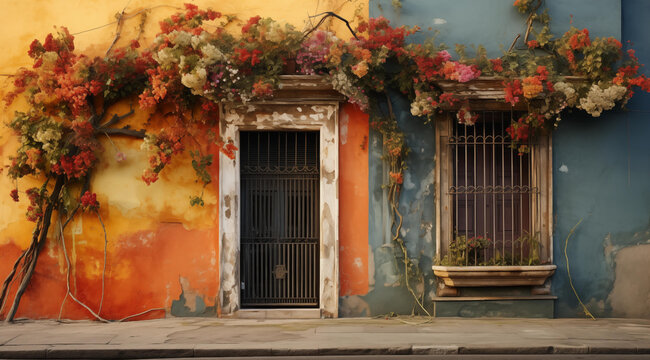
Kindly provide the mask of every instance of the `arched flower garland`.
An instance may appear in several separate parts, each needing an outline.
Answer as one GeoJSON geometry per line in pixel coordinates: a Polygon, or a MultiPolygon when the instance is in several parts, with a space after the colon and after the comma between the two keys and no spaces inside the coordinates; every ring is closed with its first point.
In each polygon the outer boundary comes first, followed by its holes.
{"type": "MultiPolygon", "coordinates": [[[[516,0],[514,6],[528,17],[524,49],[509,49],[500,58],[490,59],[480,46],[475,57],[468,59],[462,46],[457,48],[460,59],[454,60],[449,52],[441,47],[407,43],[406,39],[420,29],[416,27],[392,27],[387,19],[379,18],[360,23],[349,42],[322,30],[298,31],[292,26],[257,16],[249,19],[236,35],[225,29],[233,26],[232,17],[186,3],[185,10],[159,23],[161,30],[152,44],[143,50],[135,39],[128,46],[110,50],[106,56],[93,58],[75,53],[74,38],[65,27],[47,36],[44,43],[34,39],[29,50],[33,67],[19,69],[14,77],[14,90],[4,98],[8,106],[20,94],[27,100],[28,109],[16,113],[9,125],[20,138],[20,146],[6,172],[14,180],[33,175],[43,179],[43,186],[20,191],[18,185],[9,196],[18,202],[24,193],[29,199],[27,218],[36,223],[31,245],[17,261],[0,294],[0,304],[4,305],[9,285],[22,261],[21,286],[6,319],[12,320],[46,237],[53,213],[58,213],[64,228],[79,210],[96,211],[100,204],[90,189],[90,175],[98,165],[99,137],[124,136],[143,139],[143,149],[149,153],[149,166],[143,170],[142,180],[149,184],[156,182],[159,174],[176,156],[190,148],[193,168],[204,186],[213,181],[207,169],[212,163],[213,155],[203,153],[191,140],[196,129],[210,129],[220,103],[271,99],[282,75],[294,62],[298,73],[323,75],[329,78],[334,88],[363,110],[373,114],[374,125],[384,136],[385,159],[390,163],[390,197],[394,239],[403,251],[404,271],[407,287],[425,313],[421,293],[417,295],[410,283],[423,281],[420,270],[409,258],[399,231],[401,224],[398,202],[408,148],[396,123],[387,90],[397,90],[411,101],[411,114],[431,121],[444,106],[458,107],[457,120],[469,126],[479,117],[454,94],[442,91],[436,82],[443,80],[467,82],[486,74],[503,78],[505,101],[513,105],[524,102],[529,112],[506,129],[521,152],[527,151],[526,143],[536,136],[557,126],[563,110],[569,108],[582,109],[594,117],[628,100],[636,87],[650,92],[650,80],[639,72],[640,65],[632,50],[623,51],[621,42],[613,38],[591,38],[588,30],[572,28],[557,40],[551,36],[547,12],[539,13],[540,0],[516,0]],[[141,108],[160,113],[169,121],[165,128],[152,125],[134,130],[122,122],[135,111],[112,115],[110,106],[122,100],[135,98],[141,108]],[[217,29],[209,32],[203,25],[208,22],[217,29]],[[581,81],[568,80],[577,75],[581,81]]],[[[208,136],[221,152],[232,158],[237,149],[230,141],[208,131],[208,136]]],[[[202,196],[193,196],[191,205],[203,205],[202,196]]],[[[115,161],[121,162],[126,156],[118,151],[115,161]]]]}

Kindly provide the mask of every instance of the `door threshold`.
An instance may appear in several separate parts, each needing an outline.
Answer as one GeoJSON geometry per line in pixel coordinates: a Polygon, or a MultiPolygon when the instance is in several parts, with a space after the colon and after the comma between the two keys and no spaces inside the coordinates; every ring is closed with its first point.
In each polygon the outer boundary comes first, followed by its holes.
{"type": "Polygon", "coordinates": [[[314,308],[312,309],[241,309],[235,312],[234,317],[244,319],[317,319],[321,318],[320,308],[314,308]]]}

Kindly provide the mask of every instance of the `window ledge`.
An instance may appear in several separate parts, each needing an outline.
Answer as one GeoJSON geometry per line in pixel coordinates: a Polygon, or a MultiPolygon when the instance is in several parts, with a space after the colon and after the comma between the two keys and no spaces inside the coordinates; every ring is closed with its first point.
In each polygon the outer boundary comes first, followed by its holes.
{"type": "Polygon", "coordinates": [[[520,266],[437,266],[432,266],[435,275],[449,287],[490,287],[513,286],[541,286],[545,284],[546,279],[553,275],[556,269],[556,265],[520,266]]]}

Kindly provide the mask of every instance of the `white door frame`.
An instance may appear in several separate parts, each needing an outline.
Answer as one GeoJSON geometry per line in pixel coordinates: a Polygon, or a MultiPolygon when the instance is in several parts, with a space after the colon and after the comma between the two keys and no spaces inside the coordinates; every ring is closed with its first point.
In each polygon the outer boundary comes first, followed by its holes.
{"type": "MultiPolygon", "coordinates": [[[[235,106],[230,105],[223,106],[220,118],[220,136],[225,141],[231,140],[238,149],[240,147],[240,130],[307,130],[320,131],[320,282],[319,311],[315,313],[316,317],[338,317],[339,279],[339,243],[338,194],[339,166],[338,121],[339,103],[335,101],[324,101],[310,100],[306,102],[284,101],[276,101],[235,106]]],[[[219,220],[220,284],[219,297],[222,317],[236,315],[240,308],[240,198],[240,152],[236,150],[234,160],[221,153],[219,160],[219,220]]],[[[281,313],[291,316],[291,312],[281,308],[281,313]]]]}

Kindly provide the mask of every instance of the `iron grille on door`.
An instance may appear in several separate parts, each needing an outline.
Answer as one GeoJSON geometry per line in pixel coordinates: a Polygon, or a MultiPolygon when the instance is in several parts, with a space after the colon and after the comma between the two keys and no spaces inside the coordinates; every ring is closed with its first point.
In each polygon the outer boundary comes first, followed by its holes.
{"type": "Polygon", "coordinates": [[[319,132],[267,132],[251,131],[240,133],[241,159],[241,263],[241,307],[318,307],[319,296],[319,132]]]}

